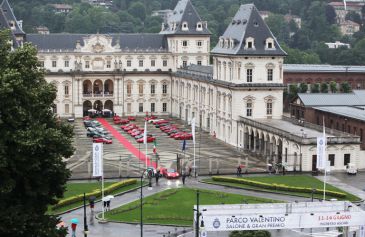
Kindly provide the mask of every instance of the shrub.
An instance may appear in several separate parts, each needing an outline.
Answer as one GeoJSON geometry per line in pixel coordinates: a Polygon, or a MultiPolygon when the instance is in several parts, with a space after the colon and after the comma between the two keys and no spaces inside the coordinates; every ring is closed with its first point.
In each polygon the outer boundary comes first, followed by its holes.
{"type": "MultiPolygon", "coordinates": [[[[212,179],[214,181],[225,182],[243,184],[256,187],[272,190],[285,191],[291,192],[312,193],[312,188],[302,187],[288,186],[284,184],[267,183],[240,178],[227,177],[213,176],[212,179]]],[[[332,191],[326,190],[326,194],[330,195],[329,196],[342,198],[346,197],[346,194],[341,192],[332,191]]],[[[314,193],[317,194],[322,194],[324,190],[320,189],[315,189],[314,193]]]]}
{"type": "MultiPolygon", "coordinates": [[[[130,179],[115,183],[111,185],[104,189],[104,195],[105,195],[109,194],[118,189],[127,186],[132,185],[137,183],[137,179],[130,179]]],[[[53,205],[51,209],[54,210],[58,209],[63,207],[83,200],[84,195],[83,194],[79,194],[65,199],[61,199],[57,204],[53,205]]],[[[96,189],[91,192],[85,194],[85,195],[87,199],[92,196],[99,197],[103,194],[102,193],[100,189],[96,189]]]]}

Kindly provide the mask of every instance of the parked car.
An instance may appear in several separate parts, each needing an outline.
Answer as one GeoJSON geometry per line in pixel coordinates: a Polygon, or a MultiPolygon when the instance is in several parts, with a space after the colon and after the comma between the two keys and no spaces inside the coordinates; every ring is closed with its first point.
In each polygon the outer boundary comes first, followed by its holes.
{"type": "Polygon", "coordinates": [[[357,171],[356,165],[352,163],[348,163],[346,167],[346,170],[347,174],[352,175],[356,175],[358,170],[357,171]]]}
{"type": "MultiPolygon", "coordinates": [[[[147,143],[149,143],[154,142],[155,138],[156,137],[148,136],[147,137],[147,143]]],[[[143,143],[144,142],[144,138],[142,134],[142,137],[138,139],[137,140],[138,143],[143,143]]]]}
{"type": "Polygon", "coordinates": [[[194,137],[191,136],[193,135],[188,133],[185,133],[181,134],[177,136],[174,137],[175,140],[190,140],[194,137]]]}
{"type": "Polygon", "coordinates": [[[137,128],[135,128],[130,130],[129,129],[128,134],[132,135],[131,134],[138,131],[139,132],[141,131],[137,128]]]}
{"type": "Polygon", "coordinates": [[[161,170],[160,170],[162,175],[168,179],[180,178],[179,177],[180,175],[179,174],[175,169],[169,168],[161,168],[161,170]]]}
{"type": "Polygon", "coordinates": [[[137,119],[133,116],[128,116],[128,120],[131,121],[135,121],[137,119]]]}
{"type": "Polygon", "coordinates": [[[125,132],[127,128],[128,129],[131,130],[128,128],[134,128],[138,127],[134,124],[128,124],[130,125],[125,125],[121,126],[121,130],[122,128],[125,132]]]}
{"type": "Polygon", "coordinates": [[[131,134],[132,137],[134,137],[143,133],[142,131],[138,130],[136,131],[135,131],[132,133],[131,134]]]}
{"type": "Polygon", "coordinates": [[[70,117],[66,120],[69,122],[74,122],[75,120],[75,118],[74,117],[70,117]]]}
{"type": "Polygon", "coordinates": [[[113,119],[113,121],[121,120],[120,116],[114,116],[113,119]]]}
{"type": "Polygon", "coordinates": [[[166,123],[168,123],[170,122],[164,119],[162,120],[161,120],[153,122],[154,125],[166,123]]]}
{"type": "Polygon", "coordinates": [[[101,135],[98,131],[94,129],[95,130],[91,130],[87,131],[86,135],[88,136],[86,137],[93,137],[101,135]]]}
{"type": "Polygon", "coordinates": [[[109,139],[105,137],[100,137],[96,138],[93,138],[93,142],[96,143],[112,144],[112,142],[113,144],[112,139],[109,139]]]}
{"type": "Polygon", "coordinates": [[[152,119],[148,120],[148,123],[151,123],[156,122],[161,120],[165,120],[163,119],[152,119]]]}
{"type": "Polygon", "coordinates": [[[89,120],[90,120],[92,119],[88,116],[84,116],[83,119],[84,121],[89,120]]]}

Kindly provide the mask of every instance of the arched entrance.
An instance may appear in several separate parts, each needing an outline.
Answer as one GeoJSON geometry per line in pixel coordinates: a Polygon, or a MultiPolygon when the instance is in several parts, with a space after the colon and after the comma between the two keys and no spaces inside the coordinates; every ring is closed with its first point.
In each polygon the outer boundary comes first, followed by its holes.
{"type": "Polygon", "coordinates": [[[93,90],[92,89],[92,84],[90,80],[86,80],[84,81],[83,82],[83,92],[84,96],[91,95],[93,90]]]}
{"type": "Polygon", "coordinates": [[[94,97],[95,96],[99,95],[101,96],[103,92],[103,85],[102,81],[98,79],[99,80],[94,81],[93,88],[94,97]]]}
{"type": "Polygon", "coordinates": [[[99,100],[98,100],[94,102],[94,104],[93,108],[98,111],[101,111],[103,108],[103,103],[99,100]]]}
{"type": "Polygon", "coordinates": [[[113,86],[113,81],[109,79],[105,81],[104,86],[104,94],[107,95],[113,95],[114,85],[113,86]]]}
{"type": "Polygon", "coordinates": [[[92,103],[89,101],[87,100],[83,102],[83,116],[89,115],[88,114],[88,110],[92,109],[92,103]]]}
{"type": "Polygon", "coordinates": [[[113,111],[113,102],[111,100],[107,100],[104,105],[104,109],[110,109],[108,110],[113,111]]]}

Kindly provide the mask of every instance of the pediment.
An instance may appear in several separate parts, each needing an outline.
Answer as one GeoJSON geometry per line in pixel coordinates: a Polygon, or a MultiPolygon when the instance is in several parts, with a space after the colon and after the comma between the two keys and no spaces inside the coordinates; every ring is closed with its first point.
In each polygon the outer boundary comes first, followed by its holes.
{"type": "Polygon", "coordinates": [[[83,37],[84,42],[84,46],[81,48],[81,52],[95,53],[98,54],[98,53],[115,52],[120,51],[117,44],[115,48],[112,45],[113,38],[106,35],[96,34],[88,37],[83,37]]]}

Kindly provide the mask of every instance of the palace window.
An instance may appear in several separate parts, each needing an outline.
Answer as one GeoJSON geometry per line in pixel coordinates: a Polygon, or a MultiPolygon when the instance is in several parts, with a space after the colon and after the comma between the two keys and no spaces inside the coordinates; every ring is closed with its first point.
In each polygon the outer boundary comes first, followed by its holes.
{"type": "Polygon", "coordinates": [[[187,67],[187,61],[183,61],[183,66],[184,68],[187,67]]]}
{"type": "Polygon", "coordinates": [[[250,99],[246,104],[246,115],[247,117],[251,117],[252,115],[252,102],[250,99]]]}
{"type": "Polygon", "coordinates": [[[269,81],[273,81],[273,69],[267,69],[267,80],[269,81]]]}
{"type": "Polygon", "coordinates": [[[266,107],[267,111],[267,115],[272,115],[272,106],[273,108],[272,100],[268,100],[266,107]]]}
{"type": "Polygon", "coordinates": [[[253,74],[253,69],[247,69],[247,77],[246,75],[247,82],[252,82],[253,74]]]}
{"type": "Polygon", "coordinates": [[[330,166],[335,166],[335,154],[329,154],[328,159],[330,163],[330,166]]]}
{"type": "Polygon", "coordinates": [[[155,112],[155,103],[151,103],[151,112],[155,112]]]}
{"type": "Polygon", "coordinates": [[[67,97],[69,94],[69,85],[65,85],[64,88],[64,93],[67,97]]]}
{"type": "Polygon", "coordinates": [[[151,88],[150,92],[151,94],[155,94],[155,84],[151,84],[150,90],[151,88]]]}
{"type": "Polygon", "coordinates": [[[202,41],[200,40],[197,41],[197,46],[200,47],[202,46],[202,41]]]}
{"type": "Polygon", "coordinates": [[[143,95],[143,85],[141,82],[139,85],[139,94],[142,95],[143,95]]]}
{"type": "Polygon", "coordinates": [[[151,67],[155,67],[155,60],[151,60],[151,67]]]}
{"type": "Polygon", "coordinates": [[[52,62],[52,66],[53,68],[57,67],[57,61],[53,60],[52,62]]]}
{"type": "Polygon", "coordinates": [[[90,61],[85,61],[85,68],[90,68],[90,61]]]}
{"type": "Polygon", "coordinates": [[[188,41],[187,40],[183,40],[185,41],[182,41],[182,45],[185,47],[189,46],[188,45],[188,41]]]}
{"type": "Polygon", "coordinates": [[[107,66],[107,68],[111,68],[111,61],[109,60],[107,60],[106,68],[107,66]]]}
{"type": "Polygon", "coordinates": [[[167,94],[167,84],[163,84],[162,87],[162,92],[163,94],[167,94]]]}
{"type": "Polygon", "coordinates": [[[139,67],[143,67],[143,60],[139,60],[139,67]]]}
{"type": "Polygon", "coordinates": [[[344,154],[344,166],[348,165],[348,162],[349,164],[351,160],[350,159],[350,154],[344,154]]]}
{"type": "Polygon", "coordinates": [[[197,65],[202,65],[202,61],[198,60],[200,61],[197,61],[197,65]]]}
{"type": "Polygon", "coordinates": [[[127,96],[131,96],[132,87],[131,83],[128,83],[127,86],[127,96]]]}
{"type": "Polygon", "coordinates": [[[140,113],[143,112],[143,103],[139,103],[139,111],[140,113]]]}
{"type": "Polygon", "coordinates": [[[64,67],[67,68],[69,67],[69,62],[70,61],[66,60],[64,62],[64,67]]]}
{"type": "Polygon", "coordinates": [[[131,60],[127,60],[127,67],[131,67],[131,60]]]}
{"type": "Polygon", "coordinates": [[[163,103],[162,106],[163,108],[163,112],[167,112],[167,103],[163,103]]]}
{"type": "Polygon", "coordinates": [[[163,67],[166,67],[167,65],[167,60],[163,60],[163,67]]]}

